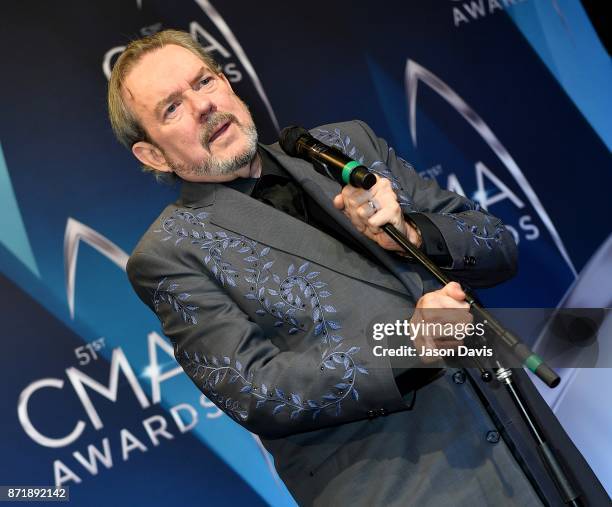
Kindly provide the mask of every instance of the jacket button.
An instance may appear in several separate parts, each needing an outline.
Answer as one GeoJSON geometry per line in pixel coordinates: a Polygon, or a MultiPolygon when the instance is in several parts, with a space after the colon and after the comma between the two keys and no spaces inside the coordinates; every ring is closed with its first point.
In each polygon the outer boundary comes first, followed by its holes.
{"type": "Polygon", "coordinates": [[[499,442],[500,438],[499,432],[493,430],[487,432],[486,437],[487,442],[494,444],[498,442],[499,442]]]}
{"type": "Polygon", "coordinates": [[[452,377],[453,380],[455,384],[461,384],[465,383],[466,377],[466,375],[464,371],[460,370],[460,371],[455,372],[452,377]]]}
{"type": "Polygon", "coordinates": [[[470,260],[469,256],[464,256],[464,265],[468,266],[469,264],[470,266],[470,260]]]}
{"type": "Polygon", "coordinates": [[[375,418],[376,416],[374,410],[369,410],[367,413],[367,417],[371,419],[375,418]]]}
{"type": "Polygon", "coordinates": [[[381,408],[378,410],[378,414],[381,416],[385,416],[387,415],[387,411],[383,408],[381,408]]]}
{"type": "Polygon", "coordinates": [[[474,265],[476,264],[476,260],[475,257],[471,256],[470,257],[470,265],[474,265]]]}

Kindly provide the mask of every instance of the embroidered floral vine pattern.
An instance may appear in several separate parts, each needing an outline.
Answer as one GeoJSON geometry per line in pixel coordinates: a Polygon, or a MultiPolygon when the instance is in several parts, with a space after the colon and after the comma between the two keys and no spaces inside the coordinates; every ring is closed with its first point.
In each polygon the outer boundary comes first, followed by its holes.
{"type": "Polygon", "coordinates": [[[237,270],[222,258],[226,248],[236,248],[238,253],[247,254],[243,259],[246,264],[243,270],[245,274],[244,278],[250,289],[243,297],[258,302],[261,308],[255,311],[259,315],[271,314],[276,320],[274,325],[279,327],[286,323],[290,326],[288,333],[293,334],[303,330],[304,326],[296,317],[296,313],[309,311],[314,324],[314,334],[321,337],[322,344],[337,343],[342,342],[342,336],[336,332],[343,327],[339,321],[331,319],[328,315],[336,312],[336,307],[322,300],[333,296],[329,290],[322,290],[327,284],[319,279],[320,272],[308,269],[309,261],[296,268],[292,263],[283,278],[271,270],[275,261],[267,258],[270,252],[269,246],[259,250],[256,242],[240,237],[229,236],[223,231],[212,232],[205,229],[206,224],[202,221],[208,218],[209,214],[203,211],[197,215],[176,209],[173,215],[162,220],[162,228],[155,232],[165,232],[169,234],[162,242],[174,238],[176,246],[184,239],[190,238],[192,244],[199,244],[201,249],[208,250],[204,260],[223,287],[226,283],[236,287],[237,270]],[[191,230],[186,229],[183,223],[187,224],[191,230]]]}
{"type": "MultiPolygon", "coordinates": [[[[449,217],[454,221],[458,231],[471,233],[474,243],[479,247],[483,242],[488,249],[492,249],[492,242],[500,243],[502,240],[502,234],[506,228],[498,221],[494,227],[491,218],[486,211],[483,211],[479,203],[466,198],[463,200],[463,211],[452,213],[440,213],[441,215],[449,217]],[[466,221],[459,215],[463,212],[468,212],[471,211],[480,211],[482,214],[486,223],[481,229],[475,225],[468,225],[466,221]]],[[[396,156],[399,162],[409,170],[414,171],[414,168],[406,161],[400,157],[396,156]]]]}
{"type": "Polygon", "coordinates": [[[187,293],[180,293],[177,295],[173,293],[180,285],[172,282],[166,288],[162,287],[168,278],[163,278],[158,284],[153,296],[153,300],[155,312],[157,313],[159,304],[163,302],[169,304],[173,310],[181,315],[184,322],[190,324],[197,324],[197,320],[195,314],[199,307],[185,303],[185,302],[191,295],[187,293]]]}
{"type": "Polygon", "coordinates": [[[320,273],[316,271],[311,271],[307,272],[308,262],[306,262],[296,270],[293,264],[289,266],[287,276],[280,284],[283,299],[289,303],[293,302],[304,307],[309,304],[314,327],[314,336],[321,336],[321,343],[326,344],[333,342],[338,343],[342,342],[342,336],[332,333],[341,329],[342,327],[340,322],[327,318],[326,314],[336,313],[336,308],[330,304],[325,304],[322,300],[332,295],[329,290],[322,290],[327,284],[317,279],[320,273]],[[306,302],[302,302],[299,295],[294,295],[293,290],[295,289],[301,293],[306,302]]]}
{"type": "Polygon", "coordinates": [[[229,357],[224,357],[221,361],[214,356],[208,358],[202,354],[184,352],[178,359],[192,378],[202,381],[201,386],[209,398],[236,420],[245,421],[248,417],[248,410],[237,400],[220,393],[218,389],[223,384],[232,384],[238,382],[242,385],[239,392],[249,395],[257,400],[255,408],[259,409],[265,405],[273,404],[272,414],[275,415],[287,410],[292,420],[308,412],[314,420],[326,409],[336,416],[341,414],[342,403],[348,396],[357,401],[360,395],[354,385],[357,374],[368,374],[367,369],[357,364],[353,357],[361,348],[353,346],[345,352],[335,351],[327,354],[320,364],[320,370],[344,368],[342,379],[317,400],[305,399],[298,393],[285,394],[281,388],[264,384],[256,385],[253,379],[253,373],[245,374],[241,363],[237,359],[233,364],[229,357]]]}
{"type": "Polygon", "coordinates": [[[199,245],[202,250],[207,250],[203,261],[210,269],[221,286],[229,285],[236,287],[236,281],[239,277],[238,271],[228,262],[224,260],[223,255],[227,249],[235,249],[239,254],[248,254],[243,260],[249,265],[242,269],[246,272],[245,281],[251,285],[251,291],[244,296],[248,299],[258,301],[262,309],[255,311],[259,316],[268,313],[279,319],[275,324],[279,326],[286,322],[294,326],[289,330],[292,335],[304,326],[298,322],[294,315],[298,308],[287,308],[286,312],[282,308],[285,304],[273,304],[264,296],[266,289],[264,285],[268,280],[270,275],[269,271],[274,261],[265,262],[260,268],[260,262],[270,251],[268,246],[257,252],[257,242],[240,236],[229,236],[226,232],[221,230],[214,232],[207,230],[205,220],[210,217],[208,212],[202,212],[195,215],[189,212],[176,209],[173,215],[162,220],[162,228],[155,231],[169,233],[161,241],[166,241],[176,237],[175,246],[185,239],[190,239],[192,244],[199,245]],[[190,230],[185,229],[184,222],[190,230]]]}
{"type": "Polygon", "coordinates": [[[244,279],[249,285],[250,291],[243,295],[246,299],[258,301],[262,308],[255,311],[257,315],[271,314],[276,320],[273,326],[280,327],[286,323],[290,325],[289,334],[295,334],[305,326],[296,319],[295,314],[304,311],[301,299],[290,294],[291,297],[287,298],[279,277],[276,273],[272,273],[271,269],[275,261],[266,258],[270,251],[270,247],[265,247],[258,252],[254,249],[250,251],[250,255],[243,259],[253,267],[244,267],[246,274],[244,279]],[[272,288],[265,286],[271,279],[277,284],[278,288],[272,288]],[[270,296],[280,300],[274,302],[270,300],[270,296]]]}
{"type": "Polygon", "coordinates": [[[482,241],[489,250],[493,248],[492,243],[502,243],[502,233],[506,230],[503,224],[499,220],[494,227],[491,217],[485,213],[482,214],[486,223],[480,228],[476,225],[469,225],[461,216],[461,214],[445,213],[440,214],[450,218],[454,221],[458,231],[471,233],[474,242],[477,246],[481,246],[482,241]]]}
{"type": "MultiPolygon", "coordinates": [[[[456,226],[459,231],[470,233],[475,244],[480,247],[482,243],[490,250],[494,242],[498,243],[502,242],[502,234],[505,230],[504,226],[498,222],[494,227],[491,218],[486,212],[482,212],[486,223],[480,228],[476,225],[470,225],[457,213],[439,213],[454,220],[456,226]]],[[[343,134],[337,127],[333,131],[317,128],[313,135],[321,141],[336,147],[348,156],[364,164],[364,157],[351,142],[350,136],[343,134]]],[[[368,166],[371,171],[391,181],[392,187],[396,192],[399,204],[405,212],[416,212],[420,211],[406,194],[397,177],[391,172],[383,161],[376,160],[368,166]]],[[[482,211],[479,204],[466,198],[464,202],[465,211],[482,211]]],[[[402,158],[396,155],[397,160],[409,171],[414,171],[413,167],[402,158]]],[[[394,152],[393,147],[388,147],[389,153],[394,152]]]]}
{"type": "MultiPolygon", "coordinates": [[[[297,268],[293,263],[288,267],[286,276],[282,278],[277,274],[270,271],[274,260],[263,263],[262,269],[244,268],[251,274],[244,279],[251,284],[251,291],[244,296],[249,299],[258,299],[266,310],[257,310],[256,314],[263,315],[266,311],[278,319],[274,325],[281,326],[287,321],[292,327],[288,330],[289,334],[294,334],[303,329],[304,324],[298,322],[294,315],[298,312],[305,312],[308,306],[314,325],[314,336],[321,336],[322,344],[338,343],[342,342],[342,336],[334,332],[343,328],[340,322],[328,318],[326,314],[336,313],[336,307],[321,300],[333,295],[329,290],[321,290],[328,284],[318,279],[320,272],[308,270],[310,262],[306,262],[297,268]],[[272,288],[265,285],[271,279],[276,285],[272,288]],[[271,302],[268,296],[278,298],[276,302],[271,302]]],[[[264,258],[269,252],[269,248],[264,248],[260,253],[260,258],[264,258]]]]}
{"type": "MultiPolygon", "coordinates": [[[[327,144],[334,146],[339,149],[346,155],[357,161],[361,164],[364,164],[364,157],[351,142],[350,136],[343,134],[337,127],[332,131],[318,128],[314,130],[314,137],[327,144]]],[[[383,161],[377,160],[368,165],[369,170],[390,181],[393,189],[396,192],[400,206],[407,211],[418,211],[406,194],[400,183],[398,178],[391,172],[383,161]]],[[[393,149],[389,147],[389,152],[393,149]]]]}
{"type": "MultiPolygon", "coordinates": [[[[259,301],[261,308],[255,311],[260,316],[269,314],[276,318],[275,326],[290,325],[289,335],[303,330],[304,325],[294,316],[308,307],[314,324],[313,335],[321,337],[321,344],[329,346],[323,352],[319,366],[321,370],[343,369],[341,379],[317,400],[306,399],[298,393],[285,394],[279,386],[255,385],[252,372],[246,377],[239,361],[232,362],[228,356],[220,360],[213,356],[207,358],[204,354],[177,350],[176,356],[192,378],[202,380],[202,388],[214,402],[236,420],[248,419],[248,411],[235,399],[219,392],[220,384],[241,382],[240,393],[245,393],[257,398],[256,409],[268,404],[274,404],[273,415],[288,410],[293,420],[303,413],[310,413],[314,419],[325,409],[338,416],[341,412],[342,402],[350,396],[354,401],[360,398],[354,384],[357,375],[368,375],[367,369],[355,362],[354,356],[360,349],[354,346],[344,350],[343,337],[337,332],[343,327],[339,321],[330,319],[328,314],[336,313],[336,308],[323,300],[333,296],[327,284],[320,279],[320,272],[309,269],[310,263],[306,261],[298,267],[292,263],[287,270],[287,274],[282,276],[272,271],[275,260],[269,259],[270,247],[259,249],[257,243],[242,237],[229,236],[225,231],[206,230],[209,213],[203,212],[196,214],[177,209],[171,216],[162,219],[162,228],[154,232],[167,234],[161,241],[174,240],[177,247],[185,238],[207,252],[203,260],[221,285],[235,286],[240,276],[235,268],[223,258],[227,249],[233,249],[240,254],[245,254],[244,280],[251,289],[244,295],[247,299],[259,301]]],[[[164,289],[165,278],[160,281],[154,299],[156,312],[160,301],[168,302],[174,311],[181,313],[185,322],[193,324],[198,323],[193,313],[200,308],[183,302],[191,296],[185,293],[175,296],[172,292],[180,286],[174,283],[164,289]]]]}
{"type": "Polygon", "coordinates": [[[164,232],[169,235],[161,239],[167,241],[174,238],[177,246],[185,239],[190,239],[192,244],[200,245],[201,249],[207,251],[203,262],[208,266],[219,283],[223,286],[227,285],[236,286],[236,279],[239,275],[229,262],[223,261],[223,254],[227,249],[240,247],[241,252],[249,251],[256,243],[243,237],[230,236],[224,231],[211,232],[205,229],[205,225],[203,221],[209,217],[209,213],[201,212],[196,215],[188,212],[176,209],[172,216],[164,218],[162,222],[162,228],[153,232],[164,232]],[[188,231],[183,224],[188,225],[188,231]]]}

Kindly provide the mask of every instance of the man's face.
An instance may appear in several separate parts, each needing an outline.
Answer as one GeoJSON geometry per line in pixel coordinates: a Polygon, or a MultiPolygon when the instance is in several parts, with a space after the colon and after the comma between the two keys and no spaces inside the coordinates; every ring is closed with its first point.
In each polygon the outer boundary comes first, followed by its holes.
{"type": "Polygon", "coordinates": [[[127,104],[145,129],[153,143],[136,143],[132,151],[141,161],[160,170],[167,171],[172,170],[183,179],[191,181],[226,181],[248,174],[248,166],[256,153],[257,135],[253,121],[247,107],[235,94],[225,76],[212,72],[195,54],[180,46],[169,45],[144,55],[127,75],[122,91],[127,104]]]}

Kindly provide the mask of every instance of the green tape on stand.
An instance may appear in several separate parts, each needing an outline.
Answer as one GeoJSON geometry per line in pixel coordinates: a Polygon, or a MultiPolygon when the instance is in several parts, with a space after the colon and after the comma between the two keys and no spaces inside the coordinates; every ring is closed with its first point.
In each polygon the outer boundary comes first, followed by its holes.
{"type": "Polygon", "coordinates": [[[359,167],[361,164],[358,162],[353,160],[345,164],[345,165],[342,170],[342,180],[343,180],[345,184],[350,184],[350,176],[352,172],[352,171],[355,167],[359,167]]]}
{"type": "Polygon", "coordinates": [[[532,354],[532,355],[528,357],[524,364],[530,370],[535,373],[536,370],[543,361],[540,357],[534,354],[532,354]]]}

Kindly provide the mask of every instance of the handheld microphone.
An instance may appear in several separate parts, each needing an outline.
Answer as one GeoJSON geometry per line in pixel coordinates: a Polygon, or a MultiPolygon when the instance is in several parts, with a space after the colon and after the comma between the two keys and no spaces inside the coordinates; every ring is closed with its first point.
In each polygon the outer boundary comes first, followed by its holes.
{"type": "Polygon", "coordinates": [[[303,128],[298,126],[290,126],[281,131],[279,142],[280,146],[288,155],[312,162],[316,170],[336,180],[342,185],[350,184],[355,187],[362,188],[367,190],[376,184],[376,177],[364,166],[357,161],[351,159],[338,149],[327,145],[317,140],[303,128]]]}

